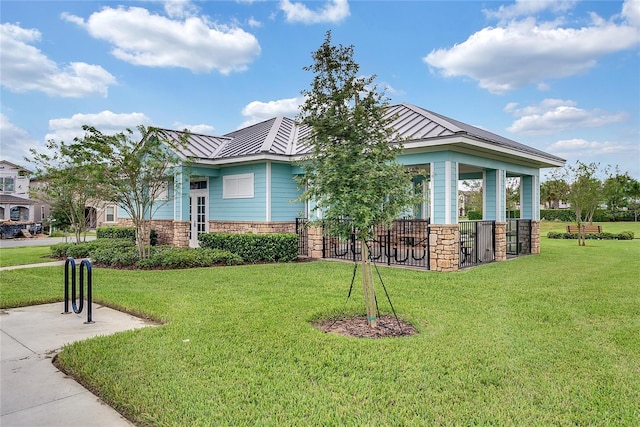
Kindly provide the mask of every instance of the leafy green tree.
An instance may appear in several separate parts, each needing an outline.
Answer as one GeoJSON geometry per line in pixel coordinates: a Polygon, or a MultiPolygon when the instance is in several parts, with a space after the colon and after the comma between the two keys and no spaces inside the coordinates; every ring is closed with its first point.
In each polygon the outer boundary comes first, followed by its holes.
{"type": "Polygon", "coordinates": [[[586,245],[585,233],[582,230],[582,225],[586,223],[591,223],[596,210],[602,201],[602,183],[597,176],[600,171],[599,164],[593,163],[587,164],[577,161],[575,166],[566,166],[565,169],[567,180],[570,184],[570,191],[568,196],[568,200],[575,213],[577,224],[580,230],[579,234],[578,243],[581,247],[586,245]]]}
{"type": "Polygon", "coordinates": [[[100,182],[99,193],[101,198],[115,203],[128,214],[136,230],[136,244],[140,258],[146,258],[149,253],[150,229],[149,225],[157,208],[166,202],[157,200],[159,195],[167,189],[168,183],[174,176],[176,168],[186,163],[177,154],[185,146],[188,132],[184,133],[181,140],[177,143],[166,137],[162,130],[151,127],[138,126],[138,131],[142,138],[134,138],[134,133],[131,129],[112,135],[106,135],[93,127],[82,126],[86,133],[84,138],[76,140],[72,147],[84,161],[92,161],[92,171],[100,182]]]}
{"type": "Polygon", "coordinates": [[[96,200],[99,191],[100,183],[93,171],[93,167],[90,161],[81,159],[71,145],[51,140],[47,144],[47,150],[40,152],[30,149],[31,157],[26,159],[36,167],[36,175],[43,183],[33,189],[34,197],[51,205],[52,212],[56,218],[56,225],[61,229],[74,233],[76,242],[80,242],[84,233],[88,230],[88,225],[85,215],[85,209],[89,202],[96,200]]]}
{"type": "Polygon", "coordinates": [[[306,142],[310,145],[311,153],[302,164],[305,175],[300,183],[308,187],[301,197],[313,204],[314,210],[321,213],[322,221],[343,236],[353,231],[362,248],[362,276],[367,314],[370,326],[376,327],[377,318],[373,277],[367,242],[373,237],[373,227],[382,224],[390,225],[399,214],[419,202],[419,197],[413,190],[410,171],[395,160],[402,147],[400,143],[389,143],[397,138],[390,125],[392,118],[386,115],[387,97],[374,86],[375,76],[367,77],[358,76],[359,68],[353,57],[354,46],[331,45],[331,32],[327,32],[323,44],[311,55],[315,63],[303,69],[315,73],[310,89],[301,91],[306,98],[298,119],[310,129],[306,142]]]}
{"type": "Polygon", "coordinates": [[[509,216],[517,207],[520,202],[520,178],[507,178],[506,187],[506,209],[509,216]]]}
{"type": "Polygon", "coordinates": [[[638,214],[640,210],[640,181],[636,180],[632,178],[627,187],[628,203],[627,205],[628,209],[634,212],[634,220],[638,222],[638,214]]]}
{"type": "Polygon", "coordinates": [[[462,181],[464,186],[462,187],[466,189],[461,192],[464,196],[464,204],[466,213],[473,212],[477,212],[482,213],[483,209],[483,181],[476,179],[462,181]]]}
{"type": "Polygon", "coordinates": [[[550,209],[558,209],[561,201],[567,201],[570,188],[569,184],[560,176],[562,170],[557,170],[551,174],[551,178],[540,184],[540,197],[542,202],[550,209]]]}
{"type": "Polygon", "coordinates": [[[630,199],[630,188],[633,180],[628,173],[621,174],[616,167],[614,174],[610,174],[605,180],[603,184],[603,194],[605,198],[607,209],[611,215],[611,219],[615,221],[618,214],[623,207],[628,207],[628,202],[630,199]]]}

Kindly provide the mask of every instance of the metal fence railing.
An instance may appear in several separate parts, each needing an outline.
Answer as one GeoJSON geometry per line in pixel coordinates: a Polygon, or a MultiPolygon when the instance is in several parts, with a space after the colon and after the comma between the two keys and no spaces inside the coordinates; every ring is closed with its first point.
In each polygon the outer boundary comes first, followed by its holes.
{"type": "Polygon", "coordinates": [[[506,252],[507,256],[518,256],[531,254],[531,245],[532,223],[531,219],[507,219],[506,240],[506,252]]]}
{"type": "Polygon", "coordinates": [[[460,268],[468,267],[485,263],[495,261],[495,221],[460,221],[459,226],[459,232],[460,238],[459,245],[460,249],[459,264],[460,268]]]}
{"type": "Polygon", "coordinates": [[[296,218],[296,233],[298,237],[298,256],[309,256],[308,249],[308,226],[307,228],[308,218],[296,218]]]}
{"type": "MultiPolygon", "coordinates": [[[[373,231],[373,238],[368,243],[373,261],[390,265],[401,265],[429,269],[430,258],[429,251],[429,220],[398,219],[393,221],[391,227],[378,226],[373,231]]],[[[331,233],[329,227],[325,225],[323,232],[323,257],[328,258],[360,261],[362,254],[362,244],[356,238],[353,232],[348,236],[340,236],[331,233]]]]}

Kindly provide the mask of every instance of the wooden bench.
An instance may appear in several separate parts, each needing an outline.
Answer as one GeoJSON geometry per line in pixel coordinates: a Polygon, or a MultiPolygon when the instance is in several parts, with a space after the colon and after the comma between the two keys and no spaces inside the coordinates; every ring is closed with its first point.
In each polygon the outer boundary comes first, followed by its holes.
{"type": "Polygon", "coordinates": [[[598,234],[602,232],[602,230],[601,226],[597,225],[581,225],[580,228],[576,225],[567,225],[567,232],[570,233],[579,233],[581,227],[586,234],[598,234]]]}

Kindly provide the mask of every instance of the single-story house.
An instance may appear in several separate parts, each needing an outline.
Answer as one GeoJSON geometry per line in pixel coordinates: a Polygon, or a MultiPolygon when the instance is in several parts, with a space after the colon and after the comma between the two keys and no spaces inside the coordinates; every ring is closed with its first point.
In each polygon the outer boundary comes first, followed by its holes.
{"type": "MultiPolygon", "coordinates": [[[[189,134],[187,146],[178,154],[190,160],[190,165],[180,169],[167,185],[167,191],[159,198],[164,202],[155,214],[153,228],[158,231],[160,241],[182,246],[197,246],[197,234],[214,231],[267,233],[296,231],[296,218],[308,217],[309,207],[297,200],[302,191],[296,183],[295,176],[304,173],[298,163],[309,151],[304,141],[307,128],[286,117],[276,117],[221,136],[189,134]]],[[[508,231],[505,185],[508,177],[519,177],[521,192],[520,205],[521,219],[526,220],[529,233],[527,243],[528,253],[539,253],[539,178],[541,169],[564,166],[565,160],[487,131],[410,104],[399,104],[388,107],[387,114],[394,119],[391,124],[403,141],[404,151],[397,160],[408,167],[417,168],[427,172],[415,179],[415,184],[424,195],[422,204],[413,208],[409,215],[414,220],[428,221],[429,250],[427,268],[444,271],[457,270],[469,253],[461,249],[474,233],[462,232],[459,222],[459,180],[483,179],[483,220],[491,222],[493,232],[491,248],[492,260],[506,259],[508,248],[508,231]]],[[[318,231],[309,230],[302,245],[311,257],[326,257],[326,242],[318,231]]],[[[183,132],[165,129],[163,133],[170,140],[178,141],[183,132]]],[[[122,224],[131,223],[120,209],[117,220],[122,224]]]]}

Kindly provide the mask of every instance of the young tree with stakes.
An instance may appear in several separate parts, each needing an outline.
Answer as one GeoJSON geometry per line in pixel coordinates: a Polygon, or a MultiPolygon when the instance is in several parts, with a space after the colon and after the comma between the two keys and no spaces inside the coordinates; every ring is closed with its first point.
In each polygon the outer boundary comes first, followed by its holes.
{"type": "Polygon", "coordinates": [[[315,73],[310,90],[302,90],[305,100],[298,118],[301,123],[311,127],[307,141],[312,151],[301,163],[306,175],[299,182],[307,188],[301,198],[314,204],[314,211],[321,213],[322,220],[332,231],[346,237],[353,231],[362,249],[362,277],[368,322],[371,327],[376,327],[377,313],[372,267],[367,243],[373,236],[373,226],[384,224],[388,225],[406,209],[418,203],[419,196],[413,191],[410,171],[395,160],[402,148],[395,131],[389,126],[392,119],[385,115],[389,100],[373,84],[375,76],[367,77],[358,76],[359,66],[353,59],[354,46],[331,45],[331,32],[327,32],[324,42],[312,55],[314,64],[303,69],[315,73]]]}

